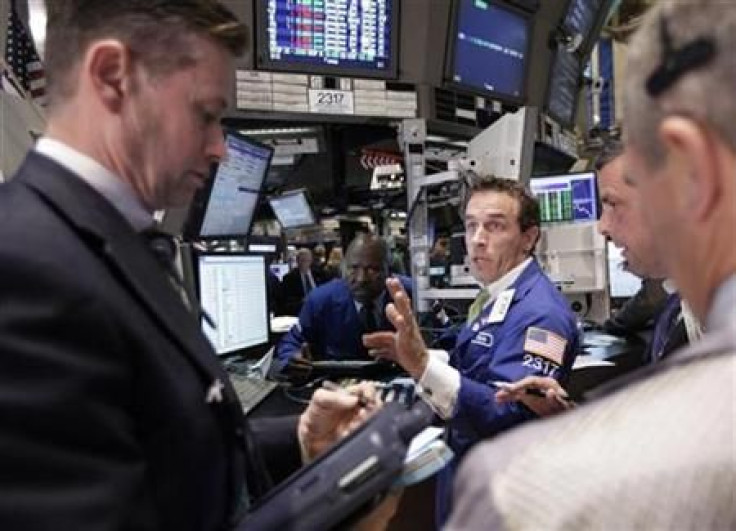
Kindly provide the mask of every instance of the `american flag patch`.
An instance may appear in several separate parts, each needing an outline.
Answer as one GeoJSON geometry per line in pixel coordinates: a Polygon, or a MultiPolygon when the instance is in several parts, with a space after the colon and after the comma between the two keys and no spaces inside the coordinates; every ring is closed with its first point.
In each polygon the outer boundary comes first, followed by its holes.
{"type": "Polygon", "coordinates": [[[554,333],[544,329],[535,327],[529,327],[526,332],[524,347],[525,352],[542,356],[560,365],[562,364],[562,359],[566,348],[567,340],[554,333]]]}

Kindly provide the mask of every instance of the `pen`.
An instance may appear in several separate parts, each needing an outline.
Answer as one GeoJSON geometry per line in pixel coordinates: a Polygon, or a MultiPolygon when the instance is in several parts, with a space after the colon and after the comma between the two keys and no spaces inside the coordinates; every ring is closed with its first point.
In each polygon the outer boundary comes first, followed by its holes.
{"type": "Polygon", "coordinates": [[[364,408],[370,406],[375,405],[375,401],[367,398],[361,395],[357,395],[350,392],[343,387],[338,384],[334,382],[329,380],[325,380],[322,384],[323,388],[343,394],[349,396],[356,397],[360,406],[364,408]]]}

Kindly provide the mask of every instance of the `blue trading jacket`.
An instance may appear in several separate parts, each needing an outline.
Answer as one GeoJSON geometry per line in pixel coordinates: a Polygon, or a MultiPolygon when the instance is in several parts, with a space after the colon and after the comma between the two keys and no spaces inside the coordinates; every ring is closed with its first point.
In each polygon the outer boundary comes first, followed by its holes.
{"type": "MultiPolygon", "coordinates": [[[[290,359],[298,354],[304,341],[309,343],[314,359],[341,360],[371,359],[362,343],[362,326],[347,281],[343,279],[335,279],[314,289],[307,298],[299,316],[299,323],[291,328],[278,345],[276,355],[279,364],[278,370],[282,369],[290,359]]],[[[393,330],[393,327],[386,317],[383,310],[391,298],[385,290],[378,300],[378,307],[382,309],[380,318],[377,322],[379,330],[393,330]]],[[[411,280],[407,277],[398,277],[407,293],[411,296],[411,280]]]]}
{"type": "Polygon", "coordinates": [[[502,323],[489,323],[489,318],[498,299],[486,308],[472,323],[461,330],[455,348],[451,353],[450,364],[461,373],[461,384],[454,414],[449,423],[449,442],[457,458],[441,472],[438,482],[438,515],[440,523],[448,516],[452,480],[458,462],[473,444],[534,417],[533,413],[520,404],[515,403],[498,405],[494,400],[495,388],[489,384],[494,381],[516,381],[528,375],[550,376],[563,382],[569,376],[580,342],[575,316],[569,308],[569,304],[542,271],[534,259],[511,287],[515,290],[510,307],[502,323]],[[561,364],[532,351],[543,351],[546,344],[554,345],[557,337],[566,340],[561,364]]]}

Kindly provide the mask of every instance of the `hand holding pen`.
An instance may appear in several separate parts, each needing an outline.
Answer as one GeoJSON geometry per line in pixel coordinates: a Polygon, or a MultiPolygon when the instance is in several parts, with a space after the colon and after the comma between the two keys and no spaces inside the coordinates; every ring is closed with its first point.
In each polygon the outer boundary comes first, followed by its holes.
{"type": "Polygon", "coordinates": [[[576,405],[557,381],[552,378],[536,376],[528,376],[516,382],[506,382],[496,381],[491,384],[499,390],[495,394],[496,403],[505,403],[518,401],[522,403],[538,415],[543,417],[553,415],[572,408],[576,405]]]}
{"type": "Polygon", "coordinates": [[[332,382],[324,382],[322,388],[316,390],[307,409],[300,417],[298,428],[298,436],[302,451],[303,460],[307,462],[312,460],[342,438],[350,433],[358,427],[380,407],[380,403],[375,386],[367,382],[344,388],[332,382]]]}

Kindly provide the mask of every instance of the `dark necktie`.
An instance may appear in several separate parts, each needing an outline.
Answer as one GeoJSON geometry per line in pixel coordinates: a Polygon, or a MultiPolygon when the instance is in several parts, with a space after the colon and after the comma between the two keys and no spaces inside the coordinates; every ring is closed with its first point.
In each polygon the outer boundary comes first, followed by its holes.
{"type": "Polygon", "coordinates": [[[304,274],[303,277],[304,286],[304,290],[305,298],[311,291],[313,286],[309,274],[304,274]]]}
{"type": "Polygon", "coordinates": [[[664,309],[656,320],[655,328],[650,353],[650,361],[655,362],[661,359],[669,339],[677,323],[677,318],[680,313],[681,307],[679,295],[675,293],[668,296],[664,309]]]}
{"type": "Polygon", "coordinates": [[[374,306],[372,302],[368,302],[363,305],[360,311],[360,317],[363,328],[364,333],[371,333],[377,331],[378,327],[374,311],[374,306]]]}

